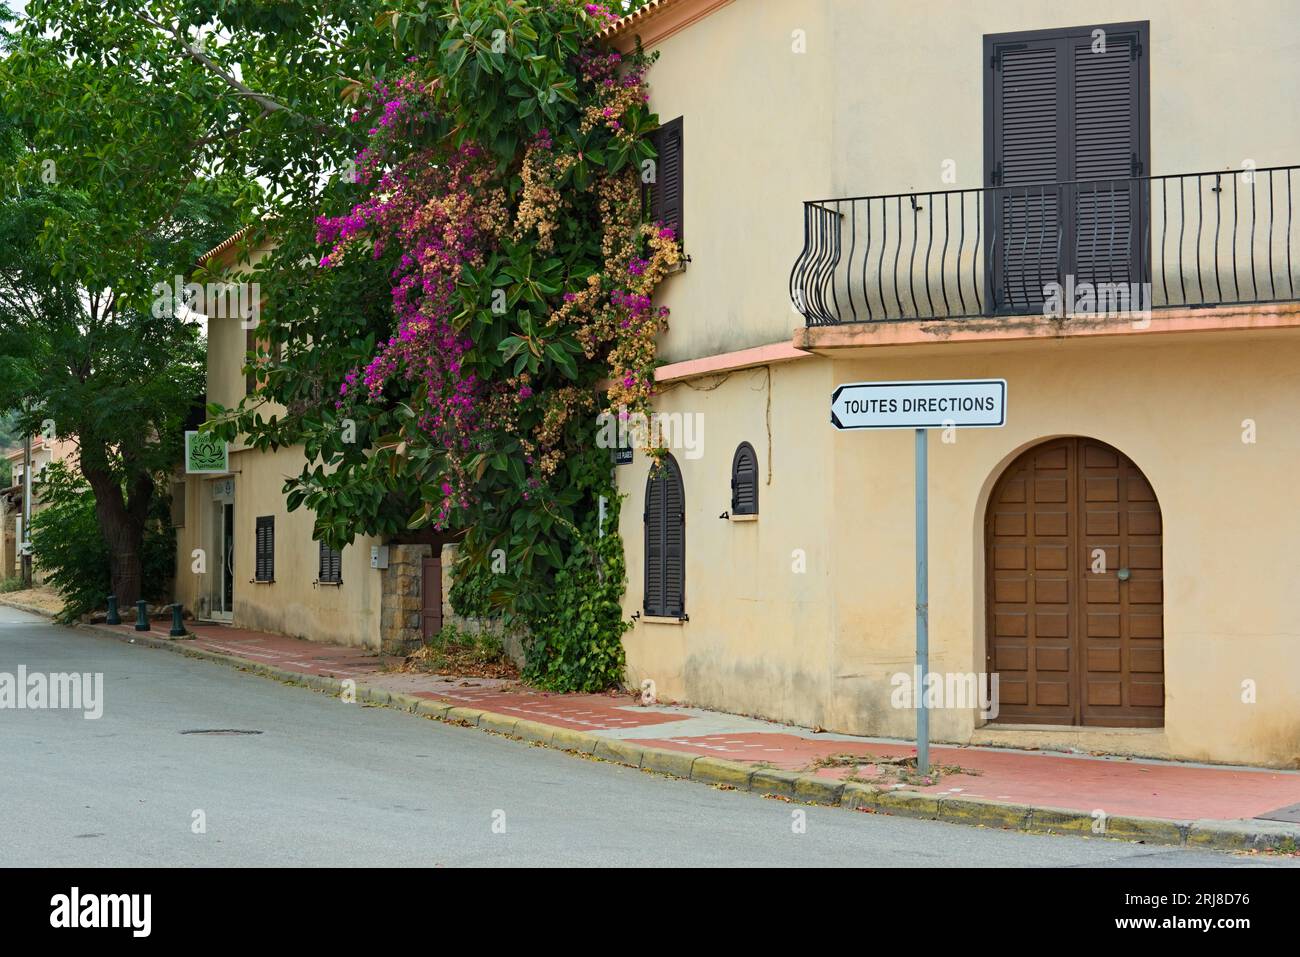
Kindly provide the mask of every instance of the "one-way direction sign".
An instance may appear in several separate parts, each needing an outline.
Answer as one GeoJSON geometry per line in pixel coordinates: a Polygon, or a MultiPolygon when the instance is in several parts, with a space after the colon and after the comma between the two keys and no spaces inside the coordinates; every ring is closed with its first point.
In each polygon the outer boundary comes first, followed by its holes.
{"type": "Polygon", "coordinates": [[[844,384],[838,387],[832,395],[831,422],[837,429],[900,429],[1000,427],[1006,423],[1006,382],[1003,378],[986,380],[904,381],[844,384]]]}

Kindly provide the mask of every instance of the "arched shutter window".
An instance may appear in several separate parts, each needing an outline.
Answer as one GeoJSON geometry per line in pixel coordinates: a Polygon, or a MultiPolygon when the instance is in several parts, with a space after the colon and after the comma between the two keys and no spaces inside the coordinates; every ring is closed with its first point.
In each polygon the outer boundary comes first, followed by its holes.
{"type": "Polygon", "coordinates": [[[756,452],[748,442],[743,442],[737,448],[733,457],[731,481],[731,515],[758,515],[758,472],[756,452]]]}
{"type": "Polygon", "coordinates": [[[646,487],[644,523],[645,539],[645,586],[644,611],[648,616],[679,617],[684,616],[684,491],[679,467],[671,455],[667,455],[659,465],[652,468],[646,487]]]}

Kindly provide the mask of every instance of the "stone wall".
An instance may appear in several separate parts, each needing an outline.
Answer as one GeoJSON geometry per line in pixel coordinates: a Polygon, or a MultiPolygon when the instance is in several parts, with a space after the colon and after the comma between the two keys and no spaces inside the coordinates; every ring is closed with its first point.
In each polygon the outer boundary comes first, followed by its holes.
{"type": "Polygon", "coordinates": [[[385,654],[403,655],[411,653],[423,643],[421,623],[422,611],[422,559],[432,555],[432,545],[390,545],[388,568],[382,571],[382,588],[380,634],[380,649],[385,654]]]}

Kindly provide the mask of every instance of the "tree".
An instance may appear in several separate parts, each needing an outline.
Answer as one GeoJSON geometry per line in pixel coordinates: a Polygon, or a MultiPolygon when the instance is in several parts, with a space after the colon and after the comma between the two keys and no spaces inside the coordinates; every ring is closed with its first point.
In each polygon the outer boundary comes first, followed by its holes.
{"type": "MultiPolygon", "coordinates": [[[[46,581],[60,593],[64,603],[60,618],[72,620],[101,606],[112,579],[110,551],[101,531],[95,498],[86,482],[63,462],[55,462],[43,469],[36,487],[43,506],[33,517],[32,538],[46,581]]],[[[175,542],[165,498],[154,497],[142,540],[142,597],[153,600],[161,597],[174,572],[175,542]]]]}
{"type": "MultiPolygon", "coordinates": [[[[309,464],[286,488],[290,508],[311,507],[320,539],[339,546],[359,534],[393,534],[430,525],[463,535],[476,592],[525,619],[534,635],[530,673],[556,687],[599,687],[616,679],[621,668],[623,567],[608,449],[598,444],[597,414],[648,410],[654,384],[655,340],[666,314],[650,305],[654,286],[680,255],[672,230],[644,222],[640,193],[655,160],[648,136],[658,122],[645,104],[643,56],[623,60],[600,43],[599,33],[637,3],[590,4],[572,0],[377,0],[341,5],[292,0],[33,0],[16,45],[0,66],[3,102],[17,119],[21,148],[10,236],[31,235],[22,276],[41,285],[46,325],[67,332],[104,322],[135,349],[173,332],[174,318],[153,316],[148,290],[189,270],[204,223],[217,224],[221,194],[248,230],[246,248],[273,239],[275,254],[234,278],[257,283],[265,304],[256,353],[247,358],[265,384],[215,426],[228,437],[243,433],[258,448],[302,444],[309,464]],[[55,170],[57,190],[36,188],[43,170],[55,170]],[[282,404],[288,414],[267,414],[267,402],[282,404]]],[[[91,354],[78,400],[97,412],[78,437],[93,466],[120,453],[119,469],[98,483],[109,521],[151,494],[151,484],[133,488],[145,451],[163,453],[173,422],[157,410],[143,446],[126,449],[91,427],[149,411],[117,406],[94,389],[110,365],[91,354]]],[[[48,397],[62,385],[38,379],[45,366],[36,357],[7,373],[10,396],[48,397]]],[[[124,568],[137,543],[108,536],[124,568]]]]}
{"type": "Polygon", "coordinates": [[[114,592],[124,604],[139,596],[141,540],[159,476],[180,458],[180,426],[203,387],[200,330],[173,300],[160,304],[160,292],[189,279],[199,254],[267,211],[266,193],[282,203],[315,191],[313,183],[334,163],[331,134],[346,141],[339,91],[368,71],[363,44],[351,44],[353,16],[366,37],[374,37],[374,11],[363,2],[340,16],[318,16],[313,3],[32,0],[16,29],[0,37],[0,166],[4,171],[0,196],[0,411],[17,412],[20,429],[76,439],[82,471],[94,492],[99,525],[109,548],[114,592]]]}
{"type": "MultiPolygon", "coordinates": [[[[16,411],[23,432],[76,440],[80,470],[93,490],[100,531],[110,550],[113,590],[125,604],[139,597],[141,552],[145,522],[153,504],[158,476],[174,467],[179,458],[181,425],[203,389],[203,350],[198,326],[171,315],[158,317],[125,304],[113,291],[91,292],[75,281],[75,269],[56,273],[30,240],[44,221],[58,218],[69,228],[91,229],[89,204],[77,192],[57,189],[32,192],[20,200],[0,204],[0,406],[16,411]]],[[[165,240],[151,242],[161,256],[165,240]]]]}
{"type": "Polygon", "coordinates": [[[453,5],[395,11],[388,20],[402,58],[359,97],[352,125],[366,131],[349,177],[322,192],[313,229],[304,232],[302,215],[277,221],[277,250],[254,270],[267,292],[265,386],[236,410],[217,410],[225,436],[246,435],[256,448],[303,444],[309,462],[287,485],[289,506],[313,509],[318,537],[340,548],[358,534],[401,535],[426,526],[461,535],[465,555],[452,594],[521,617],[531,633],[527,676],[554,688],[594,690],[621,678],[624,570],[609,449],[599,444],[599,417],[647,410],[654,387],[655,341],[666,314],[650,302],[656,284],[681,256],[673,230],[643,221],[642,184],[653,181],[654,155],[648,136],[658,122],[646,105],[645,56],[622,57],[597,39],[614,16],[604,7],[569,0],[534,6],[511,0],[461,0],[453,5]],[[262,417],[268,397],[288,409],[287,416],[262,417]]]}

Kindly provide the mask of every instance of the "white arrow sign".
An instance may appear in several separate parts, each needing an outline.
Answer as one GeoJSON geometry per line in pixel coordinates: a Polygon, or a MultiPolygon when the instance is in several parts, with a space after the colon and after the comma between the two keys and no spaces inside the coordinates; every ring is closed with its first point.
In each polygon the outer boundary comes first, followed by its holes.
{"type": "Polygon", "coordinates": [[[1002,379],[983,380],[915,381],[856,383],[840,385],[832,395],[831,422],[837,429],[900,429],[1000,427],[1006,423],[1006,381],[1002,379]]]}

